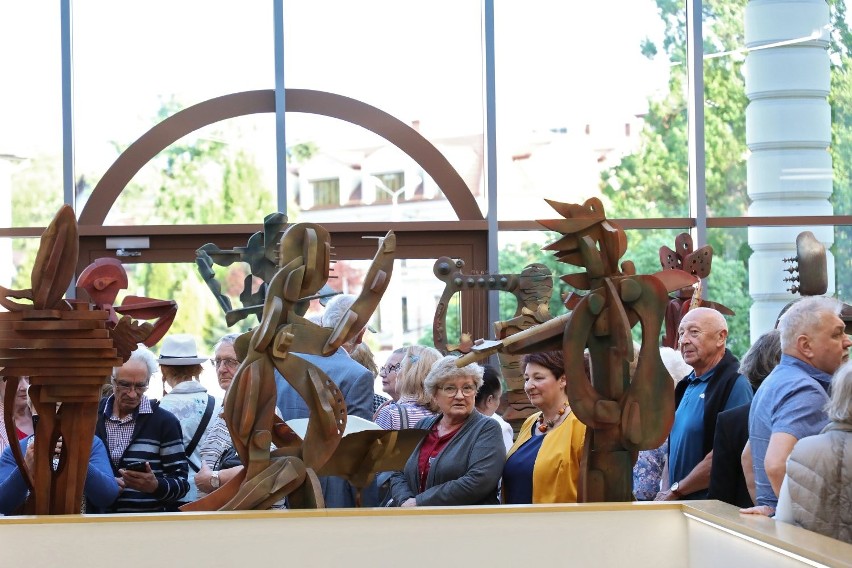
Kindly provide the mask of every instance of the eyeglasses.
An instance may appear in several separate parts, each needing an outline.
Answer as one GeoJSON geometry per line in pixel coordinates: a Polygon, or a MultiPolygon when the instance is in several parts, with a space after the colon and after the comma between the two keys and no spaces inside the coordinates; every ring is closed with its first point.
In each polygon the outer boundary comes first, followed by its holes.
{"type": "Polygon", "coordinates": [[[450,397],[454,397],[460,390],[465,397],[474,395],[477,391],[476,385],[466,384],[465,386],[459,387],[455,385],[446,385],[440,389],[446,396],[450,397]]]}
{"type": "Polygon", "coordinates": [[[222,366],[230,368],[235,368],[239,365],[239,361],[235,359],[231,358],[224,359],[210,359],[210,361],[213,365],[217,369],[222,366]]]}
{"type": "Polygon", "coordinates": [[[394,365],[385,365],[380,368],[380,375],[387,375],[393,372],[398,372],[401,367],[401,363],[398,363],[394,365]]]}
{"type": "Polygon", "coordinates": [[[116,390],[121,390],[126,391],[135,390],[135,393],[142,394],[146,391],[148,387],[148,383],[141,384],[129,382],[119,380],[115,380],[114,383],[116,390]]]}

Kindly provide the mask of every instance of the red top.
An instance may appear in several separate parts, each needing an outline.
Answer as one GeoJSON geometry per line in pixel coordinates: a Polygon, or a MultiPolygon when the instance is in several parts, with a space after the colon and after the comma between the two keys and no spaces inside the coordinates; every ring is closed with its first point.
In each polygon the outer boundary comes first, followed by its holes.
{"type": "Polygon", "coordinates": [[[419,493],[425,492],[426,487],[426,480],[432,464],[435,458],[456,434],[460,429],[459,427],[443,436],[438,436],[437,421],[425,439],[420,450],[418,462],[418,470],[420,473],[420,482],[419,493]]]}
{"type": "Polygon", "coordinates": [[[16,434],[19,441],[24,439],[28,437],[29,435],[18,428],[16,426],[16,434]]]}

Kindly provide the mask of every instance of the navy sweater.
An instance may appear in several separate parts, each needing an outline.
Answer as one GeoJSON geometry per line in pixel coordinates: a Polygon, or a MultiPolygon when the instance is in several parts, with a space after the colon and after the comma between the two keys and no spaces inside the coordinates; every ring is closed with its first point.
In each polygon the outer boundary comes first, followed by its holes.
{"type": "MultiPolygon", "coordinates": [[[[151,494],[127,488],[123,490],[113,504],[108,508],[87,507],[87,511],[93,513],[123,513],[177,511],[178,501],[185,496],[189,489],[188,478],[188,464],[185,454],[180,423],[174,415],[160,408],[158,402],[151,400],[152,413],[140,414],[138,406],[134,411],[136,421],[131,441],[117,465],[111,463],[114,476],[120,477],[118,470],[126,467],[130,462],[147,461],[158,481],[158,488],[151,494]]],[[[113,397],[101,399],[99,407],[96,434],[108,448],[108,443],[105,422],[112,413],[113,397]]]]}

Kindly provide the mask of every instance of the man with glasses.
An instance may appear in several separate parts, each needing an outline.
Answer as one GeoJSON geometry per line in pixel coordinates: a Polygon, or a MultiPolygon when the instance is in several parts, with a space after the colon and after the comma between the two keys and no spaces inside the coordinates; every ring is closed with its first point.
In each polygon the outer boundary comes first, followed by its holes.
{"type": "Polygon", "coordinates": [[[110,507],[100,510],[87,510],[92,513],[115,513],[175,511],[180,500],[188,491],[188,465],[183,446],[181,425],[176,417],[145,396],[151,376],[156,372],[158,366],[154,355],[141,344],[123,366],[114,370],[112,379],[113,395],[102,399],[99,407],[96,434],[106,445],[114,475],[121,489],[119,496],[110,507]]]}
{"type": "Polygon", "coordinates": [[[678,333],[680,350],[685,362],[693,368],[693,372],[677,384],[675,391],[676,414],[669,439],[668,477],[662,480],[668,488],[657,495],[656,500],[706,499],[709,485],[716,420],[720,412],[749,403],[754,395],[747,379],[739,373],[739,360],[726,348],[727,324],[721,313],[709,308],[699,307],[689,311],[680,322],[678,333]]]}

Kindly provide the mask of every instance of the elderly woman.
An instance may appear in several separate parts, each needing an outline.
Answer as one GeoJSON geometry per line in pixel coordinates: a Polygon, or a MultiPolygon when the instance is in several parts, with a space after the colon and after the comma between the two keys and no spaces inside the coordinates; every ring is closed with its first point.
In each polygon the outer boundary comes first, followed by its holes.
{"type": "Polygon", "coordinates": [[[397,384],[399,370],[401,369],[403,354],[406,348],[398,348],[391,353],[386,362],[379,370],[383,391],[390,397],[391,401],[395,401],[399,399],[398,385],[397,384]]]}
{"type": "MultiPolygon", "coordinates": [[[[27,402],[27,390],[29,386],[29,377],[21,377],[18,382],[17,389],[14,394],[15,398],[13,406],[13,416],[12,421],[15,427],[15,431],[7,433],[5,425],[4,410],[4,401],[6,386],[6,377],[0,377],[0,453],[14,441],[22,440],[33,434],[33,426],[32,415],[27,402]]],[[[2,375],[2,368],[0,368],[0,375],[2,375]]]]}
{"type": "Polygon", "coordinates": [[[390,481],[393,504],[404,507],[425,506],[451,506],[497,504],[497,485],[500,478],[505,451],[499,425],[474,409],[475,394],[482,383],[483,368],[471,363],[461,368],[456,366],[457,357],[447,356],[435,363],[425,380],[425,392],[433,398],[440,414],[422,420],[415,426],[429,431],[425,439],[418,444],[402,472],[395,472],[390,481]]]}
{"type": "Polygon", "coordinates": [[[561,350],[548,352],[528,354],[523,357],[521,367],[524,371],[524,389],[530,401],[539,411],[525,421],[508,456],[503,473],[503,502],[509,504],[552,503],[577,502],[580,465],[586,428],[572,413],[566,391],[567,382],[561,350]]]}
{"type": "Polygon", "coordinates": [[[426,394],[424,384],[426,378],[434,363],[443,357],[440,352],[433,348],[419,345],[412,345],[403,350],[400,367],[396,377],[396,390],[399,394],[399,399],[395,402],[391,402],[380,408],[374,417],[374,421],[382,428],[388,430],[397,430],[407,428],[413,428],[422,419],[434,415],[432,397],[426,394]]]}
{"type": "Polygon", "coordinates": [[[217,413],[213,411],[217,405],[215,400],[197,380],[203,370],[201,364],[208,359],[198,355],[195,339],[191,335],[175,334],[165,338],[158,358],[165,388],[166,383],[172,388],[161,400],[159,407],[174,414],[180,421],[182,430],[184,447],[191,471],[189,477],[190,489],[181,503],[192,502],[199,497],[194,477],[200,470],[203,464],[200,449],[217,413]]]}
{"type": "Polygon", "coordinates": [[[780,491],[775,517],[776,521],[798,524],[806,529],[852,544],[852,511],[849,506],[852,501],[852,363],[847,363],[839,368],[832,380],[830,399],[825,408],[830,422],[819,435],[803,438],[797,442],[787,461],[786,472],[780,491]]]}

